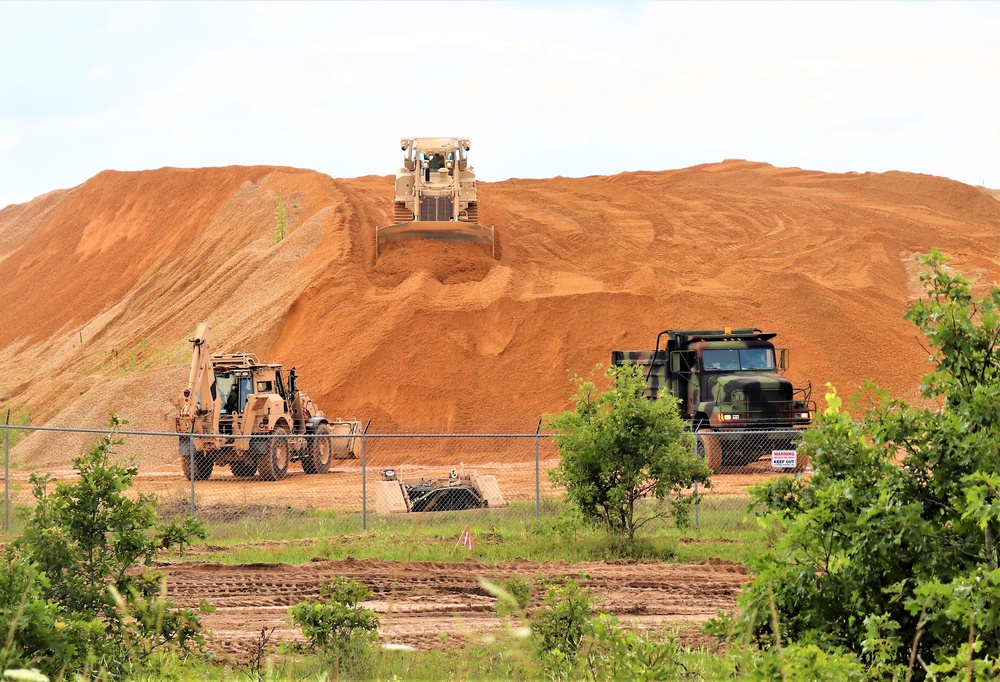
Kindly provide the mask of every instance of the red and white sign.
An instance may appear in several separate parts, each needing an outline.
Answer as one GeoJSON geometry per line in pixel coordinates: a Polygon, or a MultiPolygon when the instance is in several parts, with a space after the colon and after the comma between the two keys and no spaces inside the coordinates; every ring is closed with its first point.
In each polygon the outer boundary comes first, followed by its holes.
{"type": "Polygon", "coordinates": [[[797,452],[794,450],[773,450],[772,453],[771,464],[773,468],[796,468],[797,464],[797,452]]]}

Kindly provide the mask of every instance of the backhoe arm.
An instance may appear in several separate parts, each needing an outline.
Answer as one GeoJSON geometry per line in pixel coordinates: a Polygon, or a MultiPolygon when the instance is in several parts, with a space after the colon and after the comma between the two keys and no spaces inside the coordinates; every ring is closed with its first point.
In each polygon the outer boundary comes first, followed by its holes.
{"type": "Polygon", "coordinates": [[[210,346],[210,325],[206,322],[198,325],[194,338],[190,339],[192,346],[192,355],[188,383],[180,398],[180,408],[179,421],[189,422],[193,417],[199,417],[207,414],[210,415],[210,423],[205,431],[195,428],[195,432],[203,432],[216,433],[218,428],[218,418],[221,411],[221,404],[215,386],[215,375],[210,346]]]}

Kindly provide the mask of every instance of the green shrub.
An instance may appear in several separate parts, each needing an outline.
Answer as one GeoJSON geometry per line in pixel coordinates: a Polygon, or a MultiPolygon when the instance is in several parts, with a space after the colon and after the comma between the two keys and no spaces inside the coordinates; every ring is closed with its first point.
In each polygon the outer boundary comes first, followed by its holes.
{"type": "Polygon", "coordinates": [[[595,680],[631,680],[636,681],[682,679],[693,677],[693,673],[680,660],[682,652],[675,639],[654,634],[644,634],[621,626],[616,618],[603,614],[591,621],[591,634],[582,647],[584,653],[582,666],[583,677],[595,680]]]}
{"type": "Polygon", "coordinates": [[[764,652],[762,657],[754,663],[754,667],[740,678],[748,682],[772,682],[776,680],[785,680],[797,682],[860,682],[867,679],[864,668],[854,654],[835,651],[828,652],[814,644],[806,645],[793,644],[783,648],[774,647],[764,652]]]}
{"type": "Polygon", "coordinates": [[[290,608],[291,623],[299,627],[313,649],[330,656],[340,674],[359,674],[368,670],[374,660],[374,646],[377,641],[378,617],[373,611],[358,605],[372,594],[362,583],[343,577],[339,577],[320,587],[320,601],[306,600],[290,608]]]}
{"type": "Polygon", "coordinates": [[[535,590],[535,584],[531,579],[514,576],[510,576],[499,584],[500,589],[498,593],[502,595],[494,605],[494,612],[499,616],[503,616],[527,613],[532,601],[535,590]]]}
{"type": "MultiPolygon", "coordinates": [[[[184,652],[199,650],[203,643],[199,619],[193,611],[177,609],[163,596],[159,575],[148,569],[162,544],[151,497],[141,494],[131,499],[126,494],[138,469],[133,465],[125,466],[111,462],[114,447],[123,442],[113,434],[122,423],[112,415],[110,433],[73,463],[80,480],[56,483],[54,492],[47,492],[51,478],[37,475],[31,477],[36,505],[27,513],[24,530],[7,555],[11,568],[0,581],[0,624],[9,635],[3,656],[11,663],[28,659],[43,672],[54,674],[81,671],[102,671],[107,678],[119,678],[135,673],[153,653],[169,650],[184,652]]],[[[177,540],[188,542],[193,534],[203,533],[197,523],[188,523],[185,532],[174,528],[171,532],[177,540]]]]}
{"type": "Polygon", "coordinates": [[[573,579],[567,579],[561,583],[549,583],[542,586],[544,596],[541,605],[530,615],[530,626],[537,656],[548,673],[558,675],[572,669],[577,661],[584,638],[591,634],[592,594],[573,579]]]}
{"type": "Polygon", "coordinates": [[[947,258],[936,251],[922,258],[926,296],[909,307],[905,317],[915,323],[933,349],[934,369],[923,379],[921,390],[929,406],[915,407],[868,387],[856,401],[856,419],[842,409],[842,400],[832,388],[827,396],[829,406],[806,435],[799,451],[809,456],[815,474],[807,479],[777,479],[751,492],[757,506],[768,513],[767,523],[779,523],[785,531],[773,553],[754,567],[755,580],[740,599],[741,614],[735,629],[750,631],[757,640],[771,644],[777,637],[772,623],[781,622],[781,636],[802,646],[802,655],[813,655],[812,644],[828,653],[851,652],[865,665],[868,679],[896,679],[904,672],[919,679],[935,670],[959,674],[996,669],[1000,653],[1000,339],[1000,286],[993,285],[979,301],[972,297],[969,281],[946,266],[947,258]],[[776,618],[760,617],[775,611],[776,618]]]}
{"type": "Polygon", "coordinates": [[[37,565],[18,553],[8,550],[5,554],[5,567],[0,573],[0,630],[6,638],[0,650],[0,669],[35,666],[53,674],[74,661],[81,665],[94,662],[86,656],[92,641],[103,634],[104,627],[98,620],[81,618],[58,603],[46,598],[47,578],[37,565]]]}

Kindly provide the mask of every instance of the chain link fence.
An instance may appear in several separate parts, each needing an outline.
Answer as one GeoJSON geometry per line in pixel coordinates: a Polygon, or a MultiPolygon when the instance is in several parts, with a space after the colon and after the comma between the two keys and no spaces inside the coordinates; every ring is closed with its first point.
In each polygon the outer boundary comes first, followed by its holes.
{"type": "MultiPolygon", "coordinates": [[[[565,492],[547,474],[558,464],[558,450],[552,435],[533,428],[491,433],[434,433],[423,424],[424,432],[403,432],[399,428],[358,433],[349,444],[341,441],[331,451],[328,468],[310,458],[327,436],[302,436],[283,443],[275,436],[254,437],[240,456],[219,452],[216,457],[199,457],[194,439],[171,432],[117,430],[124,442],[114,450],[117,460],[136,464],[135,491],[155,496],[160,507],[195,513],[208,508],[268,508],[295,510],[324,509],[357,518],[358,530],[369,530],[379,518],[403,518],[445,512],[508,515],[528,521],[555,513],[565,492]],[[263,467],[263,457],[276,458],[263,467]]],[[[694,519],[696,529],[743,529],[751,520],[747,518],[747,488],[763,479],[781,475],[800,475],[808,470],[808,463],[796,452],[803,430],[760,430],[699,431],[695,436],[698,451],[714,471],[710,488],[700,487],[694,519]]],[[[2,425],[4,445],[4,530],[9,531],[14,508],[32,505],[33,499],[29,478],[32,473],[48,474],[57,481],[73,479],[72,459],[88,450],[109,430],[2,425]]]]}

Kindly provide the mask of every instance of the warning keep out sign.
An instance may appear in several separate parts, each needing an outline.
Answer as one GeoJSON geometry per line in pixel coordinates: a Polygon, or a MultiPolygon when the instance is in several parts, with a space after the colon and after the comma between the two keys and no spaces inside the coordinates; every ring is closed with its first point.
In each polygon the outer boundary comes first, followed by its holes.
{"type": "Polygon", "coordinates": [[[797,454],[796,450],[773,450],[771,460],[773,468],[796,468],[797,454]]]}

